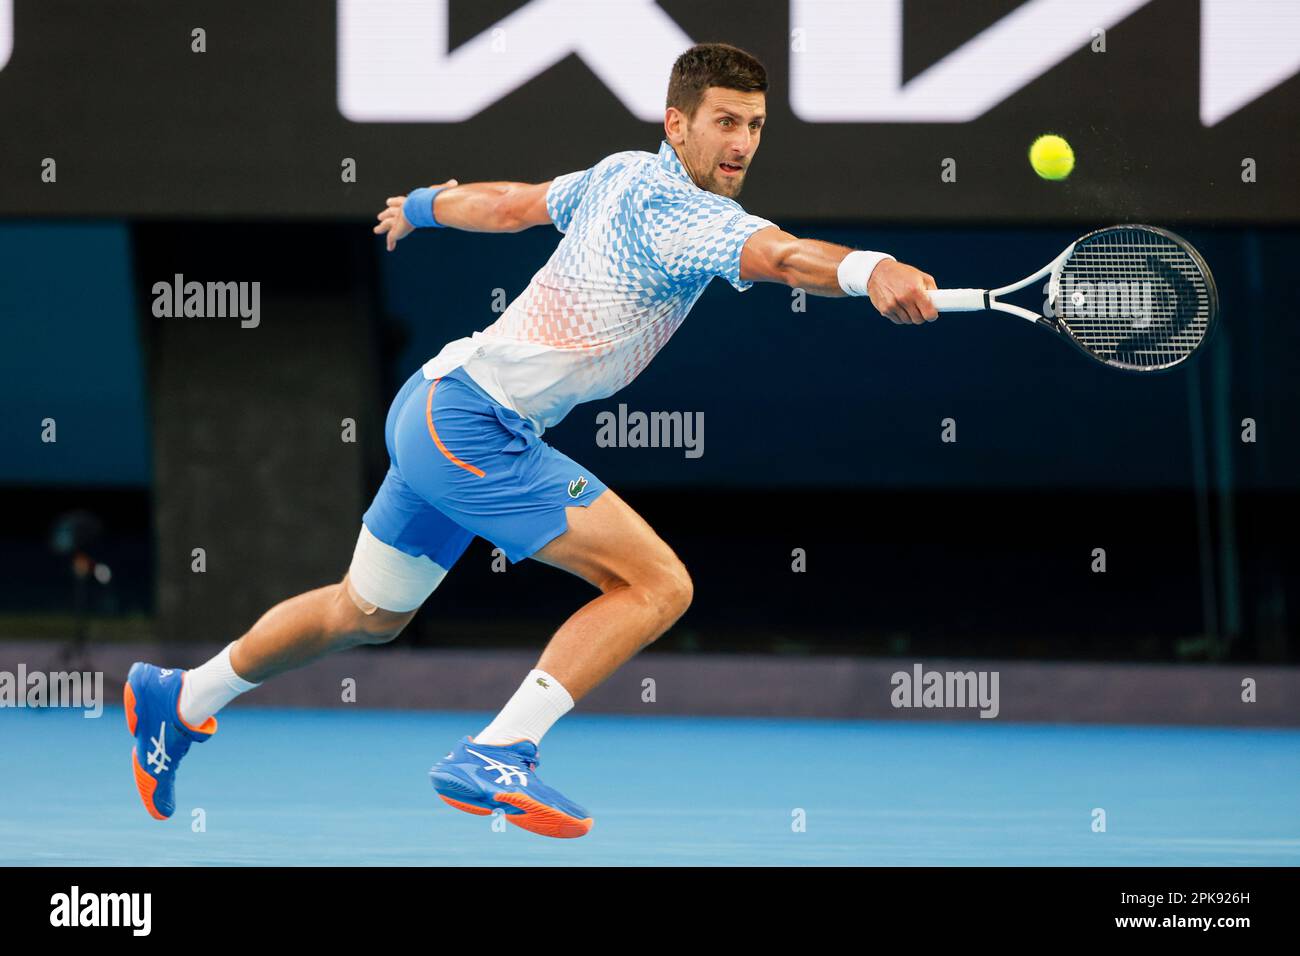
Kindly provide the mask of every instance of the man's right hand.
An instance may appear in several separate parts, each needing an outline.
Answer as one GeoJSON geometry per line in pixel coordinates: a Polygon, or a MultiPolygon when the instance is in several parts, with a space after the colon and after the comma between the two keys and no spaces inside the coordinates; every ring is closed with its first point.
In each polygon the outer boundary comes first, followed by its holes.
{"type": "Polygon", "coordinates": [[[896,324],[920,324],[937,319],[938,313],[925,291],[938,288],[932,276],[904,263],[886,259],[876,265],[867,284],[869,299],[877,310],[896,324]]]}
{"type": "MultiPolygon", "coordinates": [[[[389,252],[394,250],[397,242],[414,231],[414,226],[407,220],[402,211],[407,196],[388,197],[385,209],[376,216],[380,223],[372,231],[378,235],[387,235],[386,247],[389,252]]],[[[441,188],[458,185],[458,181],[453,178],[444,183],[431,188],[441,188]]]]}

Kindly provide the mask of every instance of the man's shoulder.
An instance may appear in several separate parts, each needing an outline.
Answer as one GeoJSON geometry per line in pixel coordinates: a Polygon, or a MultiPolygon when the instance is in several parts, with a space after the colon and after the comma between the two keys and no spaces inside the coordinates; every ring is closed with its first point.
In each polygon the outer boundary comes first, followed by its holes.
{"type": "Polygon", "coordinates": [[[639,150],[626,150],[613,153],[598,161],[592,168],[593,173],[599,174],[610,173],[614,171],[631,167],[638,167],[647,168],[656,158],[654,154],[639,150]]]}

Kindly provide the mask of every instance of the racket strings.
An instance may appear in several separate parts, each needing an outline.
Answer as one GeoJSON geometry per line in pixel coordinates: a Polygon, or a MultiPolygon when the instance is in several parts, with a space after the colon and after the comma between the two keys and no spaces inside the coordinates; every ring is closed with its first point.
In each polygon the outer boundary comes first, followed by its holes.
{"type": "Polygon", "coordinates": [[[1190,253],[1178,242],[1162,234],[1132,228],[1101,231],[1079,242],[1060,270],[1055,305],[1056,316],[1080,345],[1106,362],[1130,368],[1158,368],[1178,362],[1190,354],[1205,337],[1211,318],[1211,293],[1204,272],[1190,253]]]}

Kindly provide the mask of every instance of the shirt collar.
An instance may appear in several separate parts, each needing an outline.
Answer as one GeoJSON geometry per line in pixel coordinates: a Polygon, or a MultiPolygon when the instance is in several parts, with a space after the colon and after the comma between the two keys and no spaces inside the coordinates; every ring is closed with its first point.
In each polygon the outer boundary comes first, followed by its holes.
{"type": "Polygon", "coordinates": [[[658,158],[660,167],[672,175],[694,185],[693,181],[685,169],[671,144],[667,140],[663,140],[659,149],[658,158]]]}

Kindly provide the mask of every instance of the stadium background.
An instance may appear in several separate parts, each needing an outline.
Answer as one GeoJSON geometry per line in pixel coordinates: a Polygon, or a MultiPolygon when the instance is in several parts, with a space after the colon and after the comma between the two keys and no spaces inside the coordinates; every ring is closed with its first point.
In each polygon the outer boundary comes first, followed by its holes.
{"type": "MultiPolygon", "coordinates": [[[[790,7],[753,3],[740,18],[719,4],[659,3],[691,40],[726,38],[763,58],[771,73],[770,120],[742,202],[798,234],[890,251],[955,287],[1010,281],[1038,266],[1081,231],[1118,221],[1151,221],[1184,233],[1212,264],[1224,308],[1220,333],[1193,365],[1164,376],[1123,377],[1005,316],[952,316],[924,329],[896,329],[862,303],[811,298],[796,312],[789,289],[759,286],[741,295],[716,282],[646,373],[612,400],[581,406],[546,438],[613,484],[682,556],[697,582],[693,609],[651,652],[813,654],[1039,660],[1296,662],[1300,567],[1289,531],[1300,483],[1293,419],[1300,397],[1300,336],[1289,304],[1299,300],[1300,204],[1294,179],[1299,82],[1290,76],[1209,127],[1197,112],[1211,4],[1152,0],[1108,28],[1105,54],[1080,48],[970,123],[810,123],[791,109],[790,7]],[[596,448],[596,414],[623,403],[631,410],[704,413],[704,450],[596,448]],[[1038,182],[1023,159],[1029,140],[1048,128],[1068,136],[1081,160],[1068,184],[1038,182]],[[958,443],[938,440],[945,417],[957,420],[958,443]],[[957,160],[957,183],[939,181],[944,158],[957,160]],[[1090,572],[1096,547],[1107,549],[1107,573],[1090,572]],[[1257,161],[1258,181],[1242,182],[1243,158],[1257,161]],[[791,573],[794,548],[806,550],[807,572],[791,573]],[[1241,442],[1242,419],[1254,419],[1258,441],[1241,442]]],[[[213,643],[233,638],[277,599],[342,577],[363,509],[383,473],[382,416],[396,385],[445,342],[492,322],[496,289],[515,296],[560,238],[550,229],[509,236],[417,234],[388,256],[368,229],[385,196],[445,178],[538,180],[588,165],[616,149],[656,149],[661,130],[635,116],[572,55],[461,123],[350,122],[340,111],[336,7],[322,3],[91,6],[18,0],[12,7],[12,53],[0,73],[0,402],[0,475],[7,519],[0,531],[0,637],[213,643]],[[192,281],[261,281],[261,326],[242,330],[235,319],[154,319],[150,288],[179,272],[192,281]],[[74,573],[70,542],[111,570],[107,585],[74,573]],[[207,53],[190,52],[193,27],[206,29],[207,53]],[[40,440],[44,418],[57,420],[57,444],[40,440]],[[205,548],[207,572],[191,572],[192,548],[205,548]],[[340,441],[342,419],[357,421],[357,442],[340,441]],[[343,159],[356,159],[357,182],[340,182],[343,159]],[[57,183],[41,182],[44,158],[57,160],[57,183]]],[[[529,562],[495,573],[486,541],[476,541],[399,644],[424,648],[537,647],[586,594],[586,585],[529,562]]],[[[911,79],[1023,4],[903,3],[903,77],[911,79]]],[[[450,44],[470,43],[525,3],[450,3],[450,44]]],[[[1263,4],[1251,41],[1263,63],[1292,41],[1263,4]]]]}

